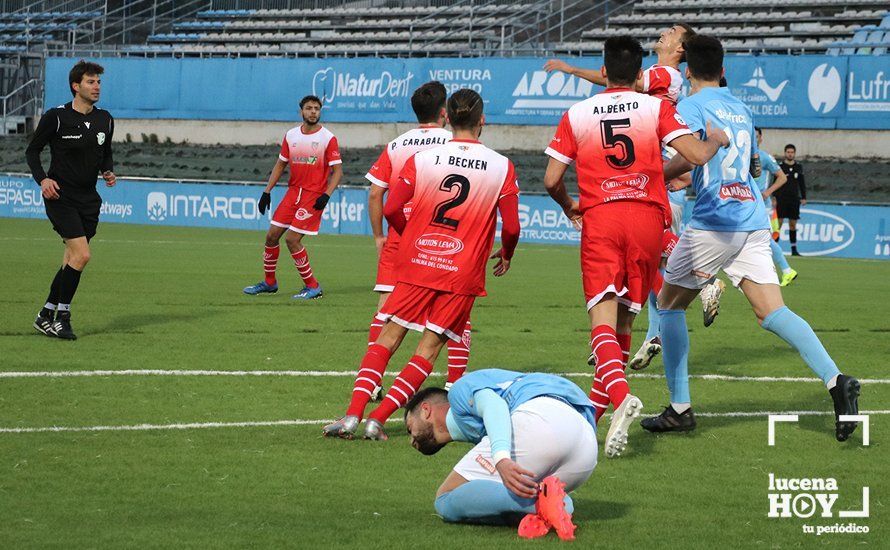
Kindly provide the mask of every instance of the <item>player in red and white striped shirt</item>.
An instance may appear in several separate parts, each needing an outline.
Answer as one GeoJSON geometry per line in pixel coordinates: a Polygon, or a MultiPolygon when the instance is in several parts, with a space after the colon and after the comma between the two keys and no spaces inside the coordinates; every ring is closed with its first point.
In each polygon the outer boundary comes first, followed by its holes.
{"type": "MultiPolygon", "coordinates": [[[[683,78],[679,68],[680,64],[685,61],[684,41],[696,32],[686,23],[677,23],[662,32],[654,47],[657,58],[657,63],[643,71],[634,83],[633,89],[638,92],[657,97],[670,102],[675,105],[681,99],[683,78]]],[[[573,75],[603,87],[608,84],[600,69],[588,69],[572,66],[558,59],[552,59],[545,62],[544,69],[549,72],[558,71],[573,75]]]]}
{"type": "MultiPolygon", "coordinates": [[[[394,288],[398,278],[397,261],[400,240],[399,234],[390,227],[384,237],[382,224],[384,195],[391,185],[395,185],[403,166],[415,153],[444,144],[451,140],[452,133],[444,128],[446,120],[445,106],[447,93],[444,85],[436,80],[420,86],[413,94],[410,102],[418,120],[419,126],[404,133],[387,144],[383,151],[365,177],[372,183],[369,198],[369,217],[379,256],[376,282],[374,290],[379,293],[378,307],[369,329],[368,345],[374,345],[384,322],[376,317],[394,288]]],[[[448,341],[448,371],[446,389],[459,379],[467,369],[469,359],[471,338],[471,325],[469,319],[461,339],[448,341]]],[[[405,208],[406,217],[410,216],[410,202],[405,208]]]]}
{"type": "Polygon", "coordinates": [[[385,323],[374,345],[369,347],[362,361],[346,416],[324,428],[324,435],[352,438],[375,387],[379,385],[391,356],[398,348],[409,329],[422,331],[422,336],[413,356],[397,377],[382,402],[370,415],[365,425],[364,438],[378,440],[387,439],[382,424],[417,392],[433,368],[433,363],[447,340],[460,340],[476,297],[485,295],[485,267],[494,243],[498,212],[502,217],[501,248],[489,258],[498,260],[492,273],[499,277],[507,273],[520,231],[518,212],[518,185],[512,161],[478,142],[484,122],[482,98],[473,90],[461,89],[447,101],[447,114],[454,133],[453,139],[444,145],[417,153],[405,165],[383,209],[387,220],[401,238],[398,254],[398,281],[378,316],[385,323]],[[408,201],[412,202],[411,218],[406,220],[403,208],[408,201]]]}
{"type": "Polygon", "coordinates": [[[627,444],[627,428],[643,407],[641,401],[631,394],[624,374],[625,356],[629,352],[633,319],[648,295],[662,256],[665,230],[670,224],[671,216],[663,174],[662,145],[670,145],[693,164],[702,165],[715,154],[719,146],[728,143],[726,135],[719,130],[705,142],[694,137],[671,103],[629,89],[640,73],[643,51],[639,43],[630,37],[612,37],[605,42],[604,72],[608,85],[605,91],[575,105],[564,115],[546,152],[551,157],[545,175],[545,187],[569,218],[582,225],[581,246],[582,281],[592,328],[590,364],[597,366],[590,396],[597,408],[597,419],[612,404],[615,408],[605,446],[606,456],[619,456],[627,444]],[[571,200],[562,181],[567,167],[576,162],[581,203],[571,200]]]}
{"type": "Polygon", "coordinates": [[[286,168],[289,168],[288,190],[273,214],[266,237],[263,262],[265,279],[242,290],[246,294],[274,293],[278,291],[276,271],[280,248],[279,243],[282,235],[286,234],[285,240],[296,267],[304,283],[304,288],[293,297],[297,299],[314,299],[322,296],[321,286],[313,274],[308,255],[301,241],[305,235],[317,235],[325,206],[342,178],[341,157],[337,140],[333,133],[320,124],[321,100],[311,94],[300,101],[302,124],[289,130],[283,139],[277,161],[259,203],[259,210],[262,215],[270,207],[272,191],[286,168]]]}

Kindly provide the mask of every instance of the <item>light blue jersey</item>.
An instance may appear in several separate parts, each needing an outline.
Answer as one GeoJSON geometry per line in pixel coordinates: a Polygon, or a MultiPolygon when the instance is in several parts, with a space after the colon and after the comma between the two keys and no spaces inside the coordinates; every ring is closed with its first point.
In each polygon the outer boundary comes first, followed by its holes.
{"type": "Polygon", "coordinates": [[[773,176],[780,168],[774,157],[764,150],[758,150],[762,169],[760,177],[754,179],[760,192],[763,193],[767,190],[773,179],[773,176]]]}
{"type": "Polygon", "coordinates": [[[711,123],[712,128],[723,128],[731,138],[729,147],[720,149],[706,165],[694,169],[692,175],[696,198],[689,227],[702,230],[736,232],[746,232],[769,228],[768,218],[756,184],[749,171],[754,135],[753,117],[750,109],[732,95],[727,88],[707,87],[680,102],[677,109],[691,130],[704,139],[707,123],[711,123]]]}
{"type": "Polygon", "coordinates": [[[486,433],[485,425],[475,403],[475,394],[481,390],[490,389],[499,395],[507,404],[511,413],[523,404],[535,398],[545,396],[552,397],[563,401],[575,408],[595,429],[596,425],[593,406],[588,396],[573,382],[557,375],[541,373],[523,373],[499,369],[484,369],[465,374],[450,389],[448,399],[451,408],[446,418],[446,422],[450,432],[460,432],[460,440],[478,443],[486,433]]]}

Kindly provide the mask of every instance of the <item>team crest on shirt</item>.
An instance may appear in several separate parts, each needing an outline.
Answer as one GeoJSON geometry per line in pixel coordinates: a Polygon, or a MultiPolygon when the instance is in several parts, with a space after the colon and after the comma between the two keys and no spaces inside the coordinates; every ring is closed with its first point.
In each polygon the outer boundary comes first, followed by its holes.
{"type": "Polygon", "coordinates": [[[305,208],[299,208],[295,213],[294,218],[301,221],[306,220],[312,217],[312,214],[305,208]]]}
{"type": "Polygon", "coordinates": [[[103,145],[105,141],[106,136],[104,132],[101,132],[97,133],[97,139],[98,145],[103,145]]]}
{"type": "Polygon", "coordinates": [[[465,151],[469,150],[469,147],[467,146],[462,145],[457,148],[463,151],[465,151]]]}
{"type": "Polygon", "coordinates": [[[312,142],[311,141],[311,146],[313,150],[313,151],[317,151],[318,147],[320,146],[320,142],[316,141],[312,142]]]}

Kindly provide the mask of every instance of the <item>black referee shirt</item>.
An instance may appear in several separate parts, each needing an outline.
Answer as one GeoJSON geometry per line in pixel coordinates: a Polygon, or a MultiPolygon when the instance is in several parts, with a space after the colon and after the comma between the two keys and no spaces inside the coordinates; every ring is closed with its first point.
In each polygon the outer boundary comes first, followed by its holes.
{"type": "Polygon", "coordinates": [[[58,182],[60,189],[72,194],[94,194],[100,172],[113,170],[113,161],[111,145],[114,125],[112,116],[105,110],[95,107],[86,116],[75,110],[70,102],[64,105],[47,110],[40,119],[38,126],[26,150],[26,158],[33,177],[38,184],[44,179],[48,177],[58,182]],[[45,172],[41,163],[40,153],[48,143],[50,145],[51,157],[49,172],[45,172]]]}
{"type": "Polygon", "coordinates": [[[787,182],[774,193],[776,197],[777,201],[788,203],[800,202],[801,199],[806,199],[806,189],[802,165],[798,161],[793,164],[788,164],[783,161],[779,166],[787,178],[787,182]]]}

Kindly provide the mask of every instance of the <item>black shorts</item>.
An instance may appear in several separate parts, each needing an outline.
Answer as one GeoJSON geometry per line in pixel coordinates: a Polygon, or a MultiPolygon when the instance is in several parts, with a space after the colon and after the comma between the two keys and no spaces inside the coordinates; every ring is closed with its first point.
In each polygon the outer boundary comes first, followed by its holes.
{"type": "Polygon", "coordinates": [[[789,219],[798,220],[800,217],[800,201],[790,202],[786,202],[778,201],[776,210],[778,219],[789,219]]]}
{"type": "Polygon", "coordinates": [[[54,200],[44,200],[46,215],[53,225],[53,229],[64,239],[71,239],[85,236],[89,241],[96,233],[102,201],[100,195],[96,194],[94,196],[80,197],[76,198],[63,196],[54,200]]]}

